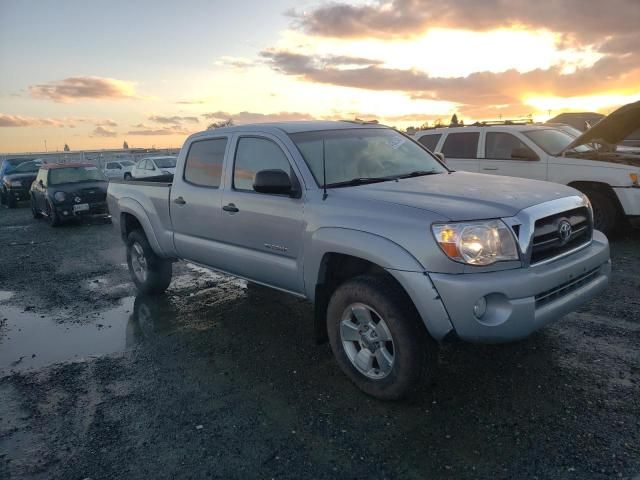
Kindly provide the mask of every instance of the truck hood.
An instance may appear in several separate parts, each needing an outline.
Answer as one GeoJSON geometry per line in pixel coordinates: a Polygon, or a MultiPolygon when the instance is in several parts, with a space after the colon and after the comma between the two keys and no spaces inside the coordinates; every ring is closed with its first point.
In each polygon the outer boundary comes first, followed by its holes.
{"type": "Polygon", "coordinates": [[[640,101],[632,103],[628,104],[616,110],[578,137],[564,149],[565,152],[580,145],[597,142],[600,140],[615,146],[636,130],[640,128],[640,101]]]}
{"type": "Polygon", "coordinates": [[[329,190],[330,197],[335,192],[348,198],[387,202],[430,211],[454,221],[475,220],[506,217],[513,216],[525,208],[548,201],[580,194],[575,189],[563,185],[547,182],[511,177],[479,174],[466,172],[453,172],[366,185],[329,190]]]}

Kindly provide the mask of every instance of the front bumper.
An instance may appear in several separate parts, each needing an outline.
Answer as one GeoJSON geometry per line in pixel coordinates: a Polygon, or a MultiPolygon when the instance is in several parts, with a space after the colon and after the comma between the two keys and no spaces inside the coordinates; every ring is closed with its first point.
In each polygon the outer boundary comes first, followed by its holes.
{"type": "Polygon", "coordinates": [[[68,203],[54,205],[55,208],[58,215],[61,220],[77,218],[95,215],[108,215],[108,207],[106,201],[99,202],[95,202],[89,203],[89,210],[86,210],[75,213],[73,208],[74,204],[68,203]]]}
{"type": "Polygon", "coordinates": [[[632,217],[635,216],[640,216],[640,187],[614,187],[614,191],[618,198],[626,216],[632,217]]]}
{"type": "Polygon", "coordinates": [[[466,341],[482,343],[498,343],[512,341],[526,337],[549,322],[557,319],[575,310],[604,290],[608,284],[611,270],[608,240],[602,233],[595,231],[591,245],[567,257],[545,264],[514,270],[487,273],[467,274],[430,274],[431,281],[441,298],[457,336],[466,341]],[[486,299],[486,313],[479,318],[474,315],[474,306],[480,298],[486,299]]]}
{"type": "Polygon", "coordinates": [[[9,197],[14,199],[17,201],[24,201],[30,199],[30,192],[28,188],[9,188],[6,192],[9,197]]]}

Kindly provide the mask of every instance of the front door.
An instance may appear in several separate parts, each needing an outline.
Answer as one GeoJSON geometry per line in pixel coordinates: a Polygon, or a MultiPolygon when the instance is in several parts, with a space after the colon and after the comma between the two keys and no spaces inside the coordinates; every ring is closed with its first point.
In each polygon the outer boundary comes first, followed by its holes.
{"type": "Polygon", "coordinates": [[[177,172],[182,172],[182,178],[175,178],[171,189],[170,206],[171,219],[174,232],[174,244],[180,257],[215,268],[224,268],[222,260],[226,251],[220,243],[220,234],[223,228],[222,221],[222,172],[228,140],[226,136],[217,138],[195,141],[190,146],[184,161],[184,169],[177,169],[177,172]]]}
{"type": "Polygon", "coordinates": [[[546,156],[540,157],[524,140],[517,137],[512,133],[496,131],[488,131],[485,137],[484,158],[479,159],[480,173],[492,174],[542,180],[547,180],[547,165],[546,156]]]}
{"type": "Polygon", "coordinates": [[[478,172],[478,150],[480,131],[465,131],[449,132],[446,137],[440,151],[444,154],[447,166],[455,170],[478,172]]]}
{"type": "Polygon", "coordinates": [[[223,227],[221,235],[229,254],[230,271],[246,278],[251,279],[293,292],[302,293],[304,289],[301,262],[304,225],[303,214],[303,194],[294,165],[286,149],[276,138],[265,135],[240,137],[237,141],[232,171],[230,177],[231,183],[224,193],[223,204],[223,227]],[[258,193],[252,188],[256,172],[268,169],[279,169],[288,173],[298,194],[294,196],[258,193]]]}

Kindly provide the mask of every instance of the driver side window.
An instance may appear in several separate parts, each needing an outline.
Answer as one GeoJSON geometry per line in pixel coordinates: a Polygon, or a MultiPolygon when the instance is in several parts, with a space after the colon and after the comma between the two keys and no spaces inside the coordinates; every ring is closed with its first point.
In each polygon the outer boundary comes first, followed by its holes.
{"type": "Polygon", "coordinates": [[[239,139],[236,151],[233,174],[233,186],[235,190],[253,191],[253,187],[255,176],[258,171],[270,169],[279,169],[291,176],[291,168],[288,159],[280,147],[274,142],[265,138],[247,137],[239,139]]]}

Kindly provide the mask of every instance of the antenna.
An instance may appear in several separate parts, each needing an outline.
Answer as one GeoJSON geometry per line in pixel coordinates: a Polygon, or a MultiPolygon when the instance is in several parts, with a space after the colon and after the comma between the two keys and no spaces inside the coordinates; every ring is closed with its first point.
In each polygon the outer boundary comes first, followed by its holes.
{"type": "Polygon", "coordinates": [[[322,142],[322,156],[323,178],[323,198],[322,196],[323,201],[326,200],[327,196],[328,196],[327,192],[326,183],[326,166],[325,145],[325,141],[323,137],[322,142]]]}

